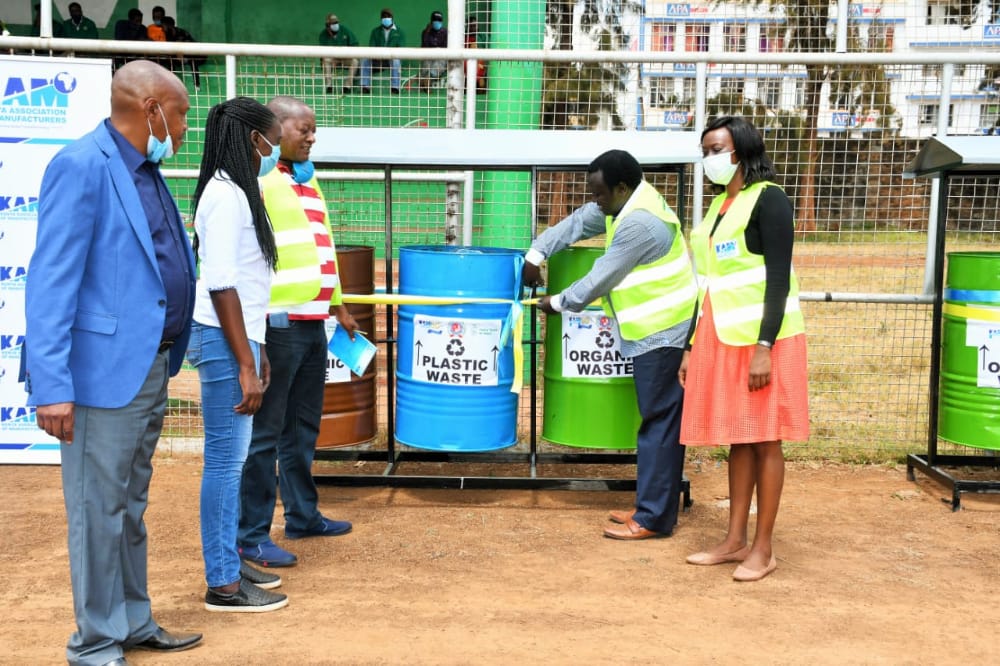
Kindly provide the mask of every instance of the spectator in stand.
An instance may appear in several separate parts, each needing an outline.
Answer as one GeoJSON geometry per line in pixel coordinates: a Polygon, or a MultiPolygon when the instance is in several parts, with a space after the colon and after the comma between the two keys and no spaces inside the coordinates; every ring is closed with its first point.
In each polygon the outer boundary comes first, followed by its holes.
{"type": "Polygon", "coordinates": [[[65,36],[69,38],[80,39],[99,39],[99,33],[95,23],[90,19],[84,16],[79,2],[71,2],[68,7],[70,18],[64,21],[63,25],[65,36]]]}
{"type": "MultiPolygon", "coordinates": [[[[371,31],[369,42],[369,47],[403,47],[405,43],[404,33],[395,25],[392,11],[388,8],[384,8],[381,12],[380,24],[371,31]]],[[[367,59],[363,59],[361,65],[361,85],[363,94],[370,94],[371,77],[373,69],[382,70],[385,66],[385,60],[374,61],[367,59]]],[[[391,92],[398,95],[400,91],[401,77],[401,61],[393,58],[390,62],[391,72],[391,92]]]]}
{"type": "MultiPolygon", "coordinates": [[[[443,14],[436,10],[431,13],[430,20],[421,35],[421,48],[447,48],[448,32],[444,25],[443,14]]],[[[418,82],[420,90],[428,92],[434,83],[445,74],[447,67],[447,62],[443,59],[423,61],[420,71],[418,82]]]]}
{"type": "MultiPolygon", "coordinates": [[[[76,2],[72,2],[68,7],[70,18],[63,22],[63,26],[65,37],[76,39],[99,39],[99,34],[95,23],[90,19],[83,16],[81,5],[76,2]]],[[[69,51],[66,55],[82,57],[88,57],[92,55],[88,53],[79,51],[69,51]]]]}
{"type": "Polygon", "coordinates": [[[161,6],[155,6],[152,10],[152,24],[146,28],[148,39],[152,41],[167,41],[165,30],[163,24],[163,19],[165,15],[165,9],[161,6]]]}
{"type": "MultiPolygon", "coordinates": [[[[354,34],[347,26],[341,25],[336,14],[331,13],[326,16],[325,28],[319,35],[318,42],[319,46],[359,46],[359,42],[354,34]]],[[[348,73],[343,82],[342,90],[344,94],[351,94],[358,65],[357,59],[345,59],[323,58],[322,63],[326,93],[330,95],[333,91],[333,79],[334,71],[338,68],[348,69],[348,73]]]]}
{"type": "MultiPolygon", "coordinates": [[[[464,44],[465,48],[479,48],[478,41],[478,22],[477,18],[473,16],[468,19],[466,29],[464,44]]],[[[487,87],[486,78],[486,64],[482,60],[477,61],[476,82],[478,92],[485,92],[487,87]]]]}
{"type": "Polygon", "coordinates": [[[148,39],[146,27],[142,24],[143,14],[138,8],[133,8],[128,11],[127,19],[122,19],[116,22],[114,33],[114,40],[139,41],[147,41],[148,39]]]}
{"type": "MultiPolygon", "coordinates": [[[[148,41],[146,27],[142,24],[143,14],[138,8],[133,8],[128,11],[127,19],[122,19],[116,22],[114,32],[114,39],[128,41],[148,41]]],[[[114,58],[114,65],[116,69],[127,62],[142,57],[135,55],[116,55],[114,58]]]]}
{"type": "MultiPolygon", "coordinates": [[[[169,62],[171,71],[179,71],[183,74],[185,67],[189,63],[193,76],[195,90],[200,90],[200,68],[208,59],[204,56],[180,54],[170,58],[169,62]]],[[[196,41],[189,32],[177,26],[174,18],[170,16],[164,16],[162,21],[167,42],[179,42],[192,43],[196,41]]]]}

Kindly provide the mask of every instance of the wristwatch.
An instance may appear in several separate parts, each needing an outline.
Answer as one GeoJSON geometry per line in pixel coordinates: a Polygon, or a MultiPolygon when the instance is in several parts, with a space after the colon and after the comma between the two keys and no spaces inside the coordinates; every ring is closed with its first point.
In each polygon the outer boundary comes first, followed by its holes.
{"type": "Polygon", "coordinates": [[[773,347],[773,343],[769,342],[765,340],[759,340],[755,343],[759,346],[761,346],[770,349],[773,347]]]}

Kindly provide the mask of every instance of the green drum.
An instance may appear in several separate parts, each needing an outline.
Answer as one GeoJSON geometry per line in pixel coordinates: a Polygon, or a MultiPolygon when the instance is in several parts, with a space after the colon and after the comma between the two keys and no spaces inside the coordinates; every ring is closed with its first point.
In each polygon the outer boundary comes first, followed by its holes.
{"type": "Polygon", "coordinates": [[[941,371],[938,433],[941,439],[958,444],[986,449],[1000,450],[1000,252],[953,252],[949,253],[944,297],[941,371]]]}
{"type": "MultiPolygon", "coordinates": [[[[547,316],[546,324],[544,368],[544,412],[542,438],[550,442],[566,446],[601,449],[634,449],[640,420],[632,375],[632,360],[621,355],[618,327],[614,319],[607,316],[598,305],[592,305],[583,312],[547,316]]],[[[548,261],[548,293],[558,293],[589,272],[596,259],[604,253],[601,248],[571,247],[555,254],[548,261]]]]}

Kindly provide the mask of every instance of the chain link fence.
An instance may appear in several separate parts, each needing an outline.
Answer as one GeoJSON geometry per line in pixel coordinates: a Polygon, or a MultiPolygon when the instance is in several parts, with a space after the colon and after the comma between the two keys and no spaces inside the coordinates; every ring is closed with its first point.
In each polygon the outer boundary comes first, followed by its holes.
{"type": "MultiPolygon", "coordinates": [[[[496,3],[467,3],[467,18],[477,19],[469,48],[444,50],[188,45],[176,48],[208,57],[197,72],[177,69],[191,93],[190,129],[180,153],[169,163],[172,189],[184,214],[188,216],[208,109],[234,93],[266,101],[276,94],[299,96],[314,108],[320,127],[520,129],[527,145],[536,132],[559,129],[645,132],[654,145],[663,132],[688,132],[694,145],[708,117],[742,113],[760,128],[778,171],[778,180],[796,204],[797,230],[794,264],[801,281],[810,352],[811,441],[788,445],[790,456],[864,461],[895,459],[926,447],[931,325],[927,234],[935,211],[931,180],[905,180],[901,174],[924,140],[935,133],[989,135],[998,124],[997,80],[1000,51],[968,51],[1000,44],[1000,30],[989,4],[922,2],[829,5],[825,3],[677,3],[649,2],[551,2],[544,4],[544,50],[513,51],[498,33],[528,26],[496,3]],[[334,57],[348,64],[351,60],[401,58],[401,90],[394,94],[388,69],[375,73],[366,95],[346,66],[324,76],[323,59],[334,57]],[[446,54],[449,70],[428,83],[421,79],[421,66],[446,54]]],[[[527,248],[535,233],[589,200],[581,172],[494,173],[469,164],[470,174],[457,183],[432,170],[393,170],[392,245],[460,243],[444,222],[457,215],[471,229],[473,245],[527,248]],[[473,204],[455,209],[455,191],[473,204]]],[[[381,171],[321,172],[336,243],[376,247],[379,286],[385,284],[385,187],[381,171]]],[[[992,250],[998,245],[997,178],[971,176],[952,179],[948,203],[947,250],[992,250]]],[[[647,174],[652,182],[683,215],[684,228],[690,231],[712,196],[697,164],[690,166],[684,184],[673,174],[647,174]]],[[[197,376],[189,368],[172,381],[167,437],[200,437],[197,376]]],[[[381,353],[379,422],[384,436],[386,412],[384,357],[381,353]]],[[[531,417],[525,392],[519,407],[519,432],[526,438],[531,417]]]]}

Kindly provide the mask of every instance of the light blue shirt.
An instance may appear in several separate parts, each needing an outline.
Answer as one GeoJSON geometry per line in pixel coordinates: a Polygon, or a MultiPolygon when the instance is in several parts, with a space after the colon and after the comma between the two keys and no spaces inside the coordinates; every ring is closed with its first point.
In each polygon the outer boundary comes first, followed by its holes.
{"type": "MultiPolygon", "coordinates": [[[[560,295],[561,307],[572,312],[580,312],[589,304],[611,292],[636,266],[656,261],[668,253],[674,240],[674,229],[649,212],[641,209],[631,212],[619,222],[610,246],[602,256],[596,260],[590,272],[566,288],[560,295]]],[[[579,208],[554,226],[540,234],[531,245],[531,249],[548,257],[580,240],[606,233],[606,217],[593,201],[579,208]]],[[[690,319],[681,323],[638,340],[622,340],[622,354],[634,357],[660,347],[684,348],[690,327],[690,319]]]]}

